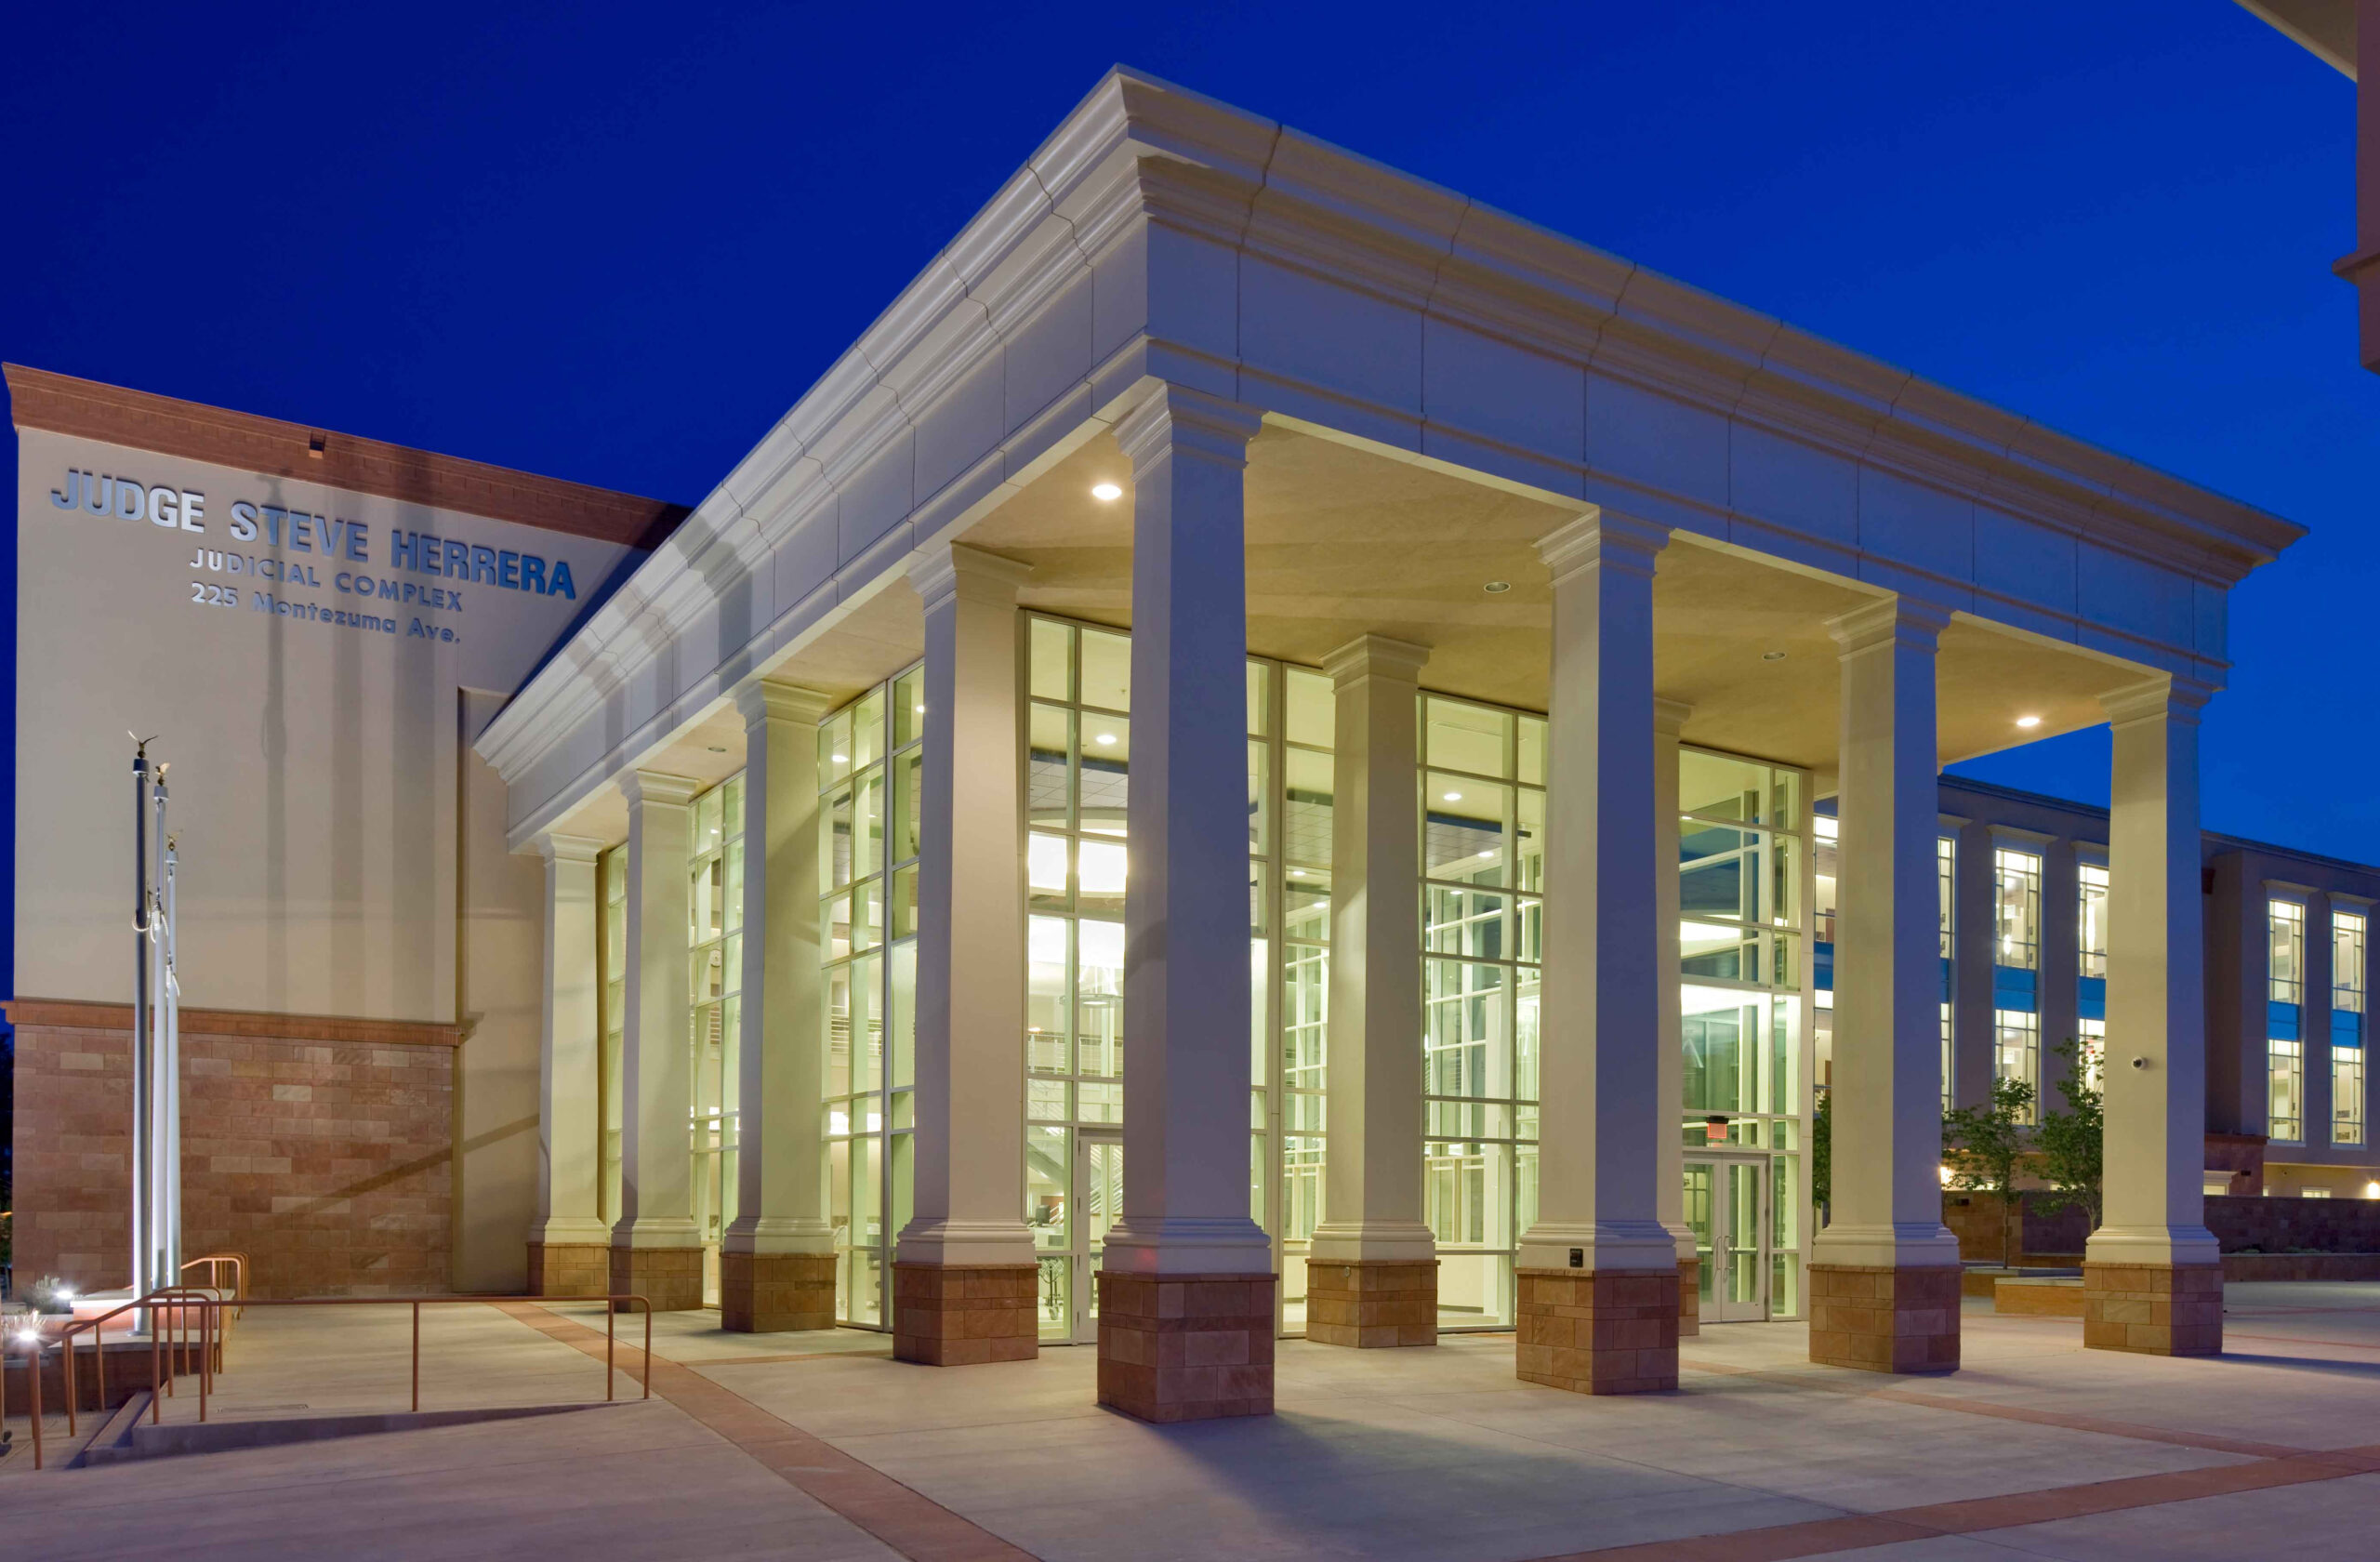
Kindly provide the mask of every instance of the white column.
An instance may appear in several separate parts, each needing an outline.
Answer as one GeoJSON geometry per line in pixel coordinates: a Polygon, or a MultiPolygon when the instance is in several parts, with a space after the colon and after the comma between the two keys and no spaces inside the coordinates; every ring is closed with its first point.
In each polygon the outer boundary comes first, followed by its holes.
{"type": "Polygon", "coordinates": [[[1937,642],[1948,616],[1921,603],[1893,597],[1850,612],[1828,623],[1841,649],[1840,836],[1833,1041],[1831,1221],[1813,1242],[1813,1265],[1899,1269],[1957,1267],[1958,1245],[1941,1221],[1938,911],[1936,849],[1938,806],[1935,666],[1937,642]]]}
{"type": "Polygon", "coordinates": [[[1435,1257],[1433,1234],[1422,1219],[1420,857],[1418,819],[1418,671],[1429,656],[1426,648],[1367,634],[1325,659],[1336,691],[1333,774],[1326,1217],[1312,1233],[1311,1263],[1428,1263],[1435,1257]]]}
{"type": "Polygon", "coordinates": [[[2204,1224],[2205,1039],[2198,791],[2198,712],[2208,692],[2161,678],[2101,700],[2114,730],[2109,854],[2109,904],[2103,1224],[2087,1240],[2087,1263],[2160,1266],[2219,1264],[2216,1242],[2204,1224]]]}
{"type": "Polygon", "coordinates": [[[1271,1274],[1270,1241],[1250,1215],[1250,981],[1247,761],[1244,472],[1247,444],[1261,424],[1250,409],[1165,386],[1130,413],[1115,430],[1134,475],[1131,671],[1134,746],[1127,813],[1130,865],[1126,901],[1125,1046],[1126,1050],[1124,1211],[1106,1238],[1104,1266],[1108,1274],[1271,1274]]]}
{"type": "Polygon", "coordinates": [[[1660,1220],[1661,1137],[1676,1140],[1677,1101],[1663,1095],[1661,990],[1676,982],[1662,951],[1674,948],[1675,920],[1665,936],[1658,925],[1660,890],[1655,846],[1664,808],[1656,794],[1651,581],[1667,529],[1601,511],[1567,525],[1539,544],[1553,573],[1554,601],[1540,1023],[1541,1146],[1539,1220],[1520,1239],[1520,1270],[1676,1274],[1677,1244],[1660,1220]]]}
{"type": "Polygon", "coordinates": [[[551,833],[538,837],[537,847],[545,865],[547,895],[544,955],[544,1008],[540,1056],[540,1109],[536,1211],[527,1240],[537,1244],[605,1246],[611,1238],[601,1215],[602,1126],[600,1120],[601,1029],[597,968],[600,920],[595,867],[603,843],[590,839],[551,833]]]}
{"type": "Polygon", "coordinates": [[[926,723],[920,814],[913,1217],[898,1236],[897,1263],[941,1266],[1033,1265],[1036,1254],[1023,1218],[1025,937],[1016,594],[1027,567],[970,548],[947,544],[912,556],[908,577],[924,603],[926,723]]]}
{"type": "Polygon", "coordinates": [[[834,703],[826,695],[796,685],[760,680],[738,689],[736,702],[747,729],[743,832],[745,854],[737,1126],[737,1216],[722,1236],[723,1252],[831,1254],[833,1249],[823,1132],[825,1004],[820,929],[817,723],[834,703]]]}
{"type": "MultiPolygon", "coordinates": [[[[1683,1073],[1679,770],[1679,738],[1691,707],[1658,697],[1654,701],[1655,892],[1653,905],[1661,964],[1657,994],[1659,1044],[1659,1096],[1664,1114],[1658,1134],[1657,1201],[1661,1223],[1671,1235],[1681,1265],[1697,1259],[1695,1235],[1685,1220],[1683,1192],[1683,1073]]],[[[1681,1270],[1681,1317],[1699,1317],[1699,1298],[1683,1291],[1690,1280],[1681,1270]]]]}
{"type": "Polygon", "coordinates": [[[691,1204],[691,1079],[690,908],[691,802],[701,784],[686,777],[634,771],[620,782],[628,810],[625,1010],[621,1086],[625,1106],[620,1219],[612,1232],[612,1246],[617,1249],[693,1249],[701,1245],[691,1204]]]}

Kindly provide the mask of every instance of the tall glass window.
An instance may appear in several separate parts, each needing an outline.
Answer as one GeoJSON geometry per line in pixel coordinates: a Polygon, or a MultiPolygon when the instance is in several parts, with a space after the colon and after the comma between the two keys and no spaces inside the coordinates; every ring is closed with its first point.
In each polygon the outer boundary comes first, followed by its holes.
{"type": "Polygon", "coordinates": [[[1680,960],[1684,1095],[1681,1131],[1689,1152],[1703,1152],[1688,1169],[1689,1186],[1715,1185],[1723,1170],[1737,1189],[1763,1188],[1765,1211],[1750,1222],[1734,1218],[1727,1233],[1697,1233],[1706,1250],[1701,1279],[1705,1301],[1727,1308],[1756,1304],[1765,1291],[1768,1316],[1792,1317],[1800,1312],[1806,1190],[1801,1169],[1803,941],[1808,934],[1803,883],[1810,847],[1803,773],[1685,747],[1679,758],[1680,960]]]}
{"type": "Polygon", "coordinates": [[[690,1150],[693,1213],[704,1250],[704,1301],[709,1306],[720,1302],[720,1244],[726,1225],[734,1220],[738,1178],[735,1171],[744,854],[742,836],[743,782],[740,774],[694,799],[694,807],[689,893],[691,964],[690,1150]]]}
{"type": "Polygon", "coordinates": [[[2367,914],[2333,905],[2333,953],[2331,1037],[2332,1057],[2334,1142],[2347,1146],[2365,1144],[2364,1017],[2366,1010],[2366,959],[2367,914]]]}
{"type": "Polygon", "coordinates": [[[2086,1081],[2094,1088],[2101,1087],[2105,1047],[2106,985],[2109,944],[2109,877],[2106,865],[2088,861],[2078,862],[2079,900],[2078,914],[2078,1059],[2086,1081]]]}
{"type": "Polygon", "coordinates": [[[920,671],[913,668],[825,719],[818,730],[821,926],[826,1006],[824,1109],[836,1259],[836,1308],[839,1320],[856,1326],[887,1328],[885,1285],[889,1243],[907,1222],[913,1207],[912,1155],[918,859],[925,708],[920,671]]]}
{"type": "Polygon", "coordinates": [[[1953,1021],[1955,987],[1955,879],[1956,838],[1943,835],[1937,840],[1938,958],[1940,964],[1939,1013],[1940,1098],[1945,1112],[1955,1103],[1955,1056],[1953,1021]]]}
{"type": "MultiPolygon", "coordinates": [[[[1091,1339],[1096,1325],[1095,1275],[1120,1200],[1122,1172],[1124,906],[1131,748],[1130,639],[1126,634],[1039,616],[1028,616],[1026,757],[1028,927],[1025,1213],[1039,1250],[1039,1333],[1050,1343],[1091,1339]]],[[[1333,708],[1327,679],[1301,672],[1297,754],[1286,754],[1270,720],[1282,668],[1252,660],[1248,666],[1251,1001],[1250,1041],[1251,1215],[1272,1234],[1297,1231],[1282,1256],[1284,1316],[1302,1328],[1304,1242],[1318,1213],[1323,1163],[1330,774],[1327,763],[1333,708]],[[1275,959],[1282,959],[1284,1118],[1279,1140],[1273,1135],[1275,959]],[[1273,907],[1282,883],[1273,827],[1276,806],[1286,806],[1295,839],[1288,843],[1297,887],[1285,912],[1273,907]],[[1267,933],[1279,916],[1292,933],[1278,948],[1267,933]],[[1289,1161],[1276,1179],[1271,1155],[1277,1141],[1289,1161]],[[1276,805],[1275,781],[1285,780],[1289,802],[1276,805]],[[1276,1190],[1287,1209],[1273,1214],[1276,1190]]]]}
{"type": "Polygon", "coordinates": [[[2041,916],[2042,856],[2036,852],[2000,845],[1994,851],[1996,918],[1994,990],[1995,1079],[2025,1081],[2038,1089],[2040,1044],[2038,994],[2041,916]]]}
{"type": "Polygon", "coordinates": [[[599,947],[602,1032],[599,1079],[602,1165],[601,1192],[602,1219],[615,1225],[622,1217],[622,1174],[625,1114],[623,1085],[627,935],[627,848],[624,843],[605,850],[599,859],[603,929],[599,947]]]}
{"type": "Polygon", "coordinates": [[[1839,821],[1831,815],[1816,814],[1810,819],[1813,868],[1811,977],[1813,991],[1812,1018],[1814,1054],[1813,1087],[1821,1093],[1831,1085],[1836,912],[1839,868],[1839,821]]]}
{"type": "Polygon", "coordinates": [[[1540,717],[1428,695],[1421,707],[1421,812],[1423,920],[1424,1205],[1439,1251],[1438,1306],[1441,1328],[1510,1326],[1514,1317],[1514,1263],[1518,1235],[1536,1219],[1537,1185],[1540,937],[1544,875],[1546,724],[1540,717]]]}
{"type": "Polygon", "coordinates": [[[2273,899],[2268,902],[2269,948],[2268,1013],[2268,1136],[2275,1142],[2300,1143],[2305,1137],[2303,1104],[2303,1031],[2305,907],[2295,901],[2273,899]]]}

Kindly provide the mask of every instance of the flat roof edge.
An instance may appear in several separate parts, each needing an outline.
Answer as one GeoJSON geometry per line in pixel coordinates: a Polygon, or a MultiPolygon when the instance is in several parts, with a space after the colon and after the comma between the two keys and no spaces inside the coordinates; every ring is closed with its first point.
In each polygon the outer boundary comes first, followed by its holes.
{"type": "Polygon", "coordinates": [[[686,507],[481,462],[7,363],[0,365],[10,393],[13,427],[99,441],[531,526],[650,551],[688,514],[686,507]]]}

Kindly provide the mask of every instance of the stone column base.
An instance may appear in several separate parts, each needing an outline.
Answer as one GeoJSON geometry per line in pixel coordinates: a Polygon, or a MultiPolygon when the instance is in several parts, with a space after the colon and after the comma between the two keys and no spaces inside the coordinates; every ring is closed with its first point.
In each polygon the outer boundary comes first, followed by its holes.
{"type": "Polygon", "coordinates": [[[731,1331],[790,1331],[834,1328],[836,1259],[832,1253],[757,1253],[723,1250],[721,1256],[721,1328],[731,1331]]]}
{"type": "Polygon", "coordinates": [[[1141,1275],[1103,1271],[1098,1277],[1098,1402],[1150,1423],[1169,1423],[1267,1413],[1273,1412],[1277,1275],[1141,1275]]]}
{"type": "Polygon", "coordinates": [[[1641,1393],[1674,1389],[1678,1382],[1679,1273],[1518,1268],[1516,1376],[1523,1381],[1585,1394],[1641,1393]]]}
{"type": "Polygon", "coordinates": [[[2083,1343],[2086,1347],[2169,1356],[2218,1356],[2222,1351],[2223,1275],[2220,1264],[2184,1265],[2086,1262],[2083,1265],[2083,1343]]]}
{"type": "Polygon", "coordinates": [[[1038,1355],[1038,1264],[948,1265],[895,1262],[893,1268],[894,1358],[902,1361],[945,1366],[1035,1359],[1038,1355]]]}
{"type": "Polygon", "coordinates": [[[604,1243],[552,1243],[533,1241],[526,1244],[527,1292],[539,1296],[602,1296],[610,1291],[610,1247],[604,1243]]]}
{"type": "Polygon", "coordinates": [[[1698,1336],[1700,1330],[1699,1315],[1699,1257],[1696,1256],[1678,1259],[1678,1333],[1681,1338],[1698,1336]]]}
{"type": "Polygon", "coordinates": [[[614,1245],[609,1251],[609,1290],[613,1292],[642,1295],[655,1311],[696,1310],[703,1306],[704,1251],[701,1247],[632,1247],[614,1245]]]}
{"type": "Polygon", "coordinates": [[[1954,1372],[1960,1365],[1961,1269],[1956,1265],[1928,1267],[1849,1265],[1809,1264],[1809,1355],[1814,1363],[1895,1373],[1954,1372]]]}
{"type": "Polygon", "coordinates": [[[1362,1348],[1430,1345],[1437,1344],[1436,1291],[1438,1262],[1433,1261],[1309,1261],[1307,1267],[1306,1338],[1312,1343],[1362,1348]]]}

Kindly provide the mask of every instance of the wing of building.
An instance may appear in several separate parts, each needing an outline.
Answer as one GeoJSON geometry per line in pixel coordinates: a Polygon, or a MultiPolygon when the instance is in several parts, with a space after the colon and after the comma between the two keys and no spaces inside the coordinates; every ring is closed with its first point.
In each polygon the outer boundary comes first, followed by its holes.
{"type": "MultiPolygon", "coordinates": [[[[2302,535],[2294,526],[1235,108],[1116,70],[667,538],[583,616],[527,599],[501,652],[347,639],[363,686],[419,650],[456,670],[351,707],[337,668],[295,668],[278,610],[187,607],[247,661],[239,753],[281,792],[176,805],[261,857],[210,914],[267,958],[225,984],[224,1007],[471,1029],[446,1141],[465,1175],[491,1134],[533,1172],[457,1205],[456,1283],[632,1291],[746,1328],[877,1327],[906,1359],[980,1362],[1095,1344],[1104,1401],[1160,1421],[1267,1410],[1277,1333],[1352,1345],[1427,1344],[1443,1328],[1519,1328],[1524,1378],[1605,1392],[1673,1382],[1677,1330],[1736,1317],[1809,1317],[1818,1358],[1896,1370],[1955,1366],[1958,1262],[1937,1176],[1946,1016],[1975,996],[1940,914],[1995,836],[1943,853],[1943,764],[2112,721],[2115,806],[2098,827],[2106,1052],[2109,1130],[2105,1222],[2090,1236],[2093,1343],[2195,1352],[2219,1330],[2219,1272],[2202,1206],[2209,1095],[2195,713],[2227,679],[2226,593],[2302,535]],[[390,831],[361,743],[446,768],[450,811],[390,831]],[[323,861],[253,838],[287,806],[320,810],[323,861]],[[1831,1100],[1831,1222],[1812,1207],[1813,1106],[1831,1100]],[[416,756],[397,730],[410,692],[450,747],[416,756]],[[344,829],[397,858],[342,867],[344,829]]],[[[27,601],[92,543],[163,555],[162,527],[51,504],[60,466],[117,478],[132,458],[25,437],[27,601]]],[[[1998,999],[1949,1061],[1955,1090],[1989,1092],[1991,1067],[2046,1085],[2041,1027],[2080,1019],[2080,945],[2036,960],[2033,1043],[1996,1040],[1998,999]]],[[[41,927],[20,890],[20,988],[66,971],[99,1004],[125,939],[103,888],[67,928],[41,927]]],[[[27,754],[20,836],[50,827],[34,800],[105,794],[126,758],[112,708],[72,755],[27,754]]],[[[2078,933],[2081,848],[2035,871],[2043,947],[2078,933]]],[[[345,516],[337,498],[282,496],[234,463],[208,496],[345,516]]],[[[511,551],[532,534],[414,515],[406,531],[511,551]]],[[[127,699],[144,673],[115,661],[46,700],[127,699]]],[[[28,1048],[108,1060],[105,1035],[28,1025],[28,1048]]],[[[160,583],[122,623],[184,611],[160,583]]],[[[470,581],[467,613],[517,604],[470,581]]]]}

